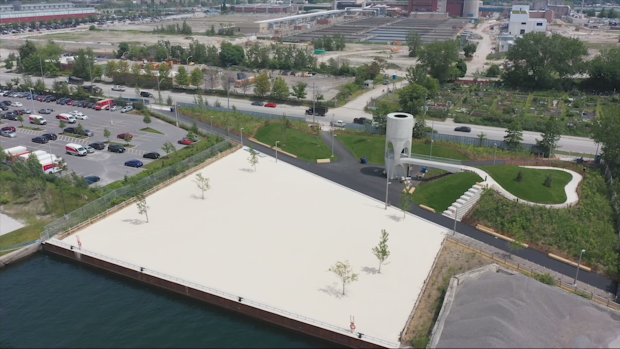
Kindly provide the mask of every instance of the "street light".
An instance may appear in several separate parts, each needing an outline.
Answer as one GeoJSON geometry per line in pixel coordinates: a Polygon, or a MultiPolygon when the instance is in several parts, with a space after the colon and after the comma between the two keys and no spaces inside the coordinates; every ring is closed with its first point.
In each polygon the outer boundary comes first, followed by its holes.
{"type": "Polygon", "coordinates": [[[494,156],[493,165],[497,164],[496,163],[496,159],[497,145],[498,144],[494,143],[494,148],[495,148],[494,152],[494,156]]]}
{"type": "Polygon", "coordinates": [[[279,141],[276,141],[275,144],[275,152],[276,164],[277,162],[278,146],[279,141]]]}
{"type": "Polygon", "coordinates": [[[577,286],[577,282],[578,274],[580,267],[582,255],[586,250],[584,249],[582,249],[579,256],[579,260],[578,264],[575,278],[573,286],[577,286]]]}
{"type": "Polygon", "coordinates": [[[176,125],[177,128],[179,124],[178,117],[178,105],[175,99],[175,104],[174,102],[175,108],[173,109],[175,109],[176,125]]]}
{"type": "MultiPolygon", "coordinates": [[[[388,161],[386,161],[386,165],[385,169],[386,175],[386,193],[385,206],[385,210],[387,210],[388,204],[388,185],[390,184],[389,179],[388,165],[388,161]]],[[[385,148],[386,154],[389,150],[388,147],[387,136],[386,139],[386,144],[385,148]]],[[[389,153],[388,154],[389,156],[389,153]]]]}
{"type": "Polygon", "coordinates": [[[432,150],[434,141],[432,138],[431,140],[430,153],[429,160],[432,159],[432,150]]]}
{"type": "Polygon", "coordinates": [[[35,110],[34,100],[33,96],[32,89],[33,88],[29,87],[30,93],[30,97],[32,105],[32,113],[35,113],[36,108],[35,110]]]}
{"type": "Polygon", "coordinates": [[[334,112],[332,115],[331,129],[332,137],[332,153],[331,157],[334,157],[334,150],[333,152],[334,146],[334,126],[333,128],[334,122],[334,112]]]}
{"type": "Polygon", "coordinates": [[[164,76],[164,78],[160,79],[162,80],[158,79],[157,89],[158,87],[158,97],[160,100],[160,104],[162,99],[161,100],[160,84],[165,78],[164,76]]]}
{"type": "Polygon", "coordinates": [[[241,144],[243,148],[243,129],[245,128],[240,128],[241,136],[241,144]]]}
{"type": "Polygon", "coordinates": [[[186,65],[189,65],[189,59],[193,57],[191,56],[190,56],[187,58],[186,65]]]}

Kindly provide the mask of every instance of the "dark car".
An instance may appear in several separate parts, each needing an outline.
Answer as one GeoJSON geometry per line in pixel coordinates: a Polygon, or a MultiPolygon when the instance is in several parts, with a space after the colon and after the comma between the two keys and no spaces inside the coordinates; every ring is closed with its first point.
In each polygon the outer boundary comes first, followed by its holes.
{"type": "Polygon", "coordinates": [[[75,127],[68,127],[63,130],[63,133],[76,134],[78,133],[77,128],[75,127]]]}
{"type": "Polygon", "coordinates": [[[264,104],[264,103],[259,101],[255,101],[254,103],[253,101],[251,105],[259,106],[263,106],[264,104]]]}
{"type": "Polygon", "coordinates": [[[101,142],[95,142],[88,145],[97,150],[104,150],[106,147],[105,143],[101,142]]]}
{"type": "Polygon", "coordinates": [[[48,139],[45,137],[40,136],[32,138],[32,142],[44,144],[48,143],[48,139]]]}
{"type": "Polygon", "coordinates": [[[124,164],[125,166],[138,168],[143,166],[143,163],[140,161],[136,159],[134,159],[132,160],[126,161],[124,164]]]}
{"type": "Polygon", "coordinates": [[[14,110],[15,113],[19,115],[22,115],[26,114],[25,110],[21,109],[18,109],[14,110]]]}
{"type": "Polygon", "coordinates": [[[108,151],[112,152],[123,153],[125,152],[125,148],[123,146],[116,144],[110,144],[108,147],[108,151]]]}
{"type": "Polygon", "coordinates": [[[462,132],[471,132],[471,128],[469,127],[463,126],[459,126],[461,127],[457,127],[453,130],[455,131],[462,132]]]}
{"type": "Polygon", "coordinates": [[[51,102],[53,98],[54,101],[57,99],[53,96],[48,96],[46,97],[41,101],[46,102],[51,102]]]}
{"type": "Polygon", "coordinates": [[[100,181],[100,177],[96,176],[88,176],[84,177],[84,179],[87,183],[89,185],[100,181]]]}
{"type": "Polygon", "coordinates": [[[18,115],[15,113],[5,113],[2,118],[13,121],[17,121],[18,119],[18,115]]]}
{"type": "Polygon", "coordinates": [[[16,132],[16,128],[12,126],[6,126],[1,128],[2,131],[9,131],[16,132]]]}
{"type": "Polygon", "coordinates": [[[58,136],[54,133],[47,133],[40,136],[49,140],[47,141],[53,140],[57,140],[58,138],[58,136]]]}
{"type": "Polygon", "coordinates": [[[150,153],[146,153],[142,156],[145,158],[154,159],[158,159],[160,156],[161,155],[157,152],[148,152],[150,153]]]}
{"type": "Polygon", "coordinates": [[[4,105],[0,105],[0,110],[5,111],[9,109],[8,107],[4,105]]]}
{"type": "Polygon", "coordinates": [[[143,91],[139,93],[141,94],[140,95],[143,97],[147,97],[149,98],[153,97],[153,94],[149,92],[143,91]]]}
{"type": "Polygon", "coordinates": [[[366,123],[368,120],[367,118],[363,117],[359,118],[354,118],[353,122],[357,124],[362,124],[362,125],[366,123]]]}
{"type": "Polygon", "coordinates": [[[97,103],[90,102],[88,102],[84,104],[83,107],[93,109],[96,104],[97,103]]]}
{"type": "Polygon", "coordinates": [[[76,104],[78,101],[76,100],[71,100],[65,103],[67,105],[71,105],[71,106],[76,104]]]}

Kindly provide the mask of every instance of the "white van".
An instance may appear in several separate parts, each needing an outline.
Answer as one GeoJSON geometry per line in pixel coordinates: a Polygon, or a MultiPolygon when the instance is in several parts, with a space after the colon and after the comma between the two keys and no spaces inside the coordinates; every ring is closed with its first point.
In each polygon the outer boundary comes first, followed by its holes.
{"type": "Polygon", "coordinates": [[[47,123],[46,119],[39,115],[34,115],[34,114],[29,116],[29,122],[32,124],[46,125],[47,123]]]}
{"type": "Polygon", "coordinates": [[[56,118],[67,122],[70,123],[76,123],[77,119],[73,115],[64,113],[62,113],[58,115],[57,114],[56,118]]]}
{"type": "Polygon", "coordinates": [[[78,144],[72,143],[70,143],[66,145],[66,153],[70,155],[86,156],[87,154],[87,150],[82,146],[78,144]]]}

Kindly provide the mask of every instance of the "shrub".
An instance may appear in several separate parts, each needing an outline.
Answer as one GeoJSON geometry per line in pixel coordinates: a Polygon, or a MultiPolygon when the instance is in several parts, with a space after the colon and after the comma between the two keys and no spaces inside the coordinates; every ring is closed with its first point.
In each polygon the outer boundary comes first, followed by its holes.
{"type": "Polygon", "coordinates": [[[521,183],[524,182],[524,176],[522,171],[519,171],[517,175],[517,179],[516,177],[517,182],[521,183]]]}
{"type": "Polygon", "coordinates": [[[1,196],[0,199],[0,205],[4,205],[10,202],[9,198],[5,196],[1,196]]]}
{"type": "Polygon", "coordinates": [[[549,285],[554,286],[556,285],[556,281],[555,280],[549,273],[544,273],[546,274],[535,274],[534,277],[537,280],[543,283],[549,285]]]}
{"type": "Polygon", "coordinates": [[[547,187],[551,188],[553,183],[553,177],[550,173],[545,180],[544,185],[547,187]]]}
{"type": "Polygon", "coordinates": [[[96,26],[94,25],[90,25],[89,28],[90,31],[92,31],[96,30],[96,26]]]}

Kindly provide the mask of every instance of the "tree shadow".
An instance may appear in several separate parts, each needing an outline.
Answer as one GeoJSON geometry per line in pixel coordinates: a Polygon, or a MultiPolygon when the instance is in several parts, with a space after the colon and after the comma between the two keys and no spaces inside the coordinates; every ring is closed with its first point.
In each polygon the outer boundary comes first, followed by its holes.
{"type": "Polygon", "coordinates": [[[191,194],[190,197],[194,199],[201,200],[203,199],[202,196],[197,195],[193,194],[191,194]]]}
{"type": "Polygon", "coordinates": [[[146,223],[146,221],[143,221],[139,219],[126,219],[122,221],[125,222],[127,222],[134,225],[141,225],[146,223]]]}
{"type": "Polygon", "coordinates": [[[338,299],[343,298],[342,291],[339,284],[334,282],[332,285],[327,285],[323,288],[319,289],[319,291],[323,292],[329,295],[338,299]]]}
{"type": "Polygon", "coordinates": [[[387,217],[396,222],[401,222],[399,221],[403,220],[403,217],[399,215],[391,214],[392,215],[388,215],[387,217]]]}
{"type": "Polygon", "coordinates": [[[245,172],[252,173],[255,171],[253,169],[243,168],[241,169],[238,170],[245,172]]]}
{"type": "Polygon", "coordinates": [[[367,274],[378,274],[379,272],[380,271],[376,268],[372,267],[362,267],[361,270],[367,274]]]}

